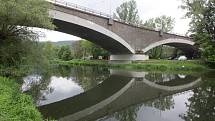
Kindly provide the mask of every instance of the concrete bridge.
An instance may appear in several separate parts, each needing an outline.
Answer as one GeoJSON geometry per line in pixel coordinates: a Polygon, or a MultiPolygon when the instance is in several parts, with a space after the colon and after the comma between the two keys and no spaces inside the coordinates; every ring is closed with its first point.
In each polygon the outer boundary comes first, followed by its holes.
{"type": "Polygon", "coordinates": [[[111,70],[111,76],[100,84],[92,89],[80,94],[73,97],[56,102],[50,104],[44,105],[38,107],[40,111],[43,115],[46,118],[50,117],[55,118],[61,121],[77,121],[94,120],[123,109],[129,106],[134,105],[153,100],[160,97],[164,97],[195,88],[201,83],[201,78],[197,77],[188,76],[183,79],[178,78],[163,82],[163,83],[152,82],[144,77],[148,74],[145,72],[135,72],[119,70],[111,70]]]}
{"type": "Polygon", "coordinates": [[[183,51],[188,57],[192,57],[195,50],[193,46],[194,44],[190,38],[169,33],[165,33],[161,31],[157,31],[144,28],[139,25],[136,25],[113,19],[112,17],[106,14],[94,11],[71,3],[65,2],[61,0],[48,0],[53,4],[53,8],[50,11],[50,15],[53,19],[54,24],[57,26],[56,30],[62,32],[73,35],[77,36],[90,41],[100,46],[108,51],[112,54],[109,60],[144,60],[148,59],[148,56],[144,54],[151,49],[161,45],[167,45],[175,47],[183,51]]]}

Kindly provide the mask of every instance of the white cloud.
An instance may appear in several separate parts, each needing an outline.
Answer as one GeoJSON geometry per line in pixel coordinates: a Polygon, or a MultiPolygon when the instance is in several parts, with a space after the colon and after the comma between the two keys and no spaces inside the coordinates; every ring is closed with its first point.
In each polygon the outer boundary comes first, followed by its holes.
{"type": "MultiPolygon", "coordinates": [[[[189,19],[182,19],[185,13],[184,11],[179,8],[179,7],[182,3],[181,0],[136,0],[139,12],[141,19],[146,20],[150,18],[157,17],[163,15],[171,16],[171,17],[175,18],[176,24],[175,22],[175,27],[173,32],[176,33],[181,34],[185,34],[189,28],[189,19]]],[[[116,7],[118,6],[126,0],[64,0],[68,2],[69,2],[95,10],[109,14],[115,12],[116,7]]],[[[55,41],[70,40],[76,40],[81,39],[76,37],[68,35],[56,33],[57,32],[49,32],[51,31],[47,32],[46,33],[47,38],[45,40],[55,41]]]]}

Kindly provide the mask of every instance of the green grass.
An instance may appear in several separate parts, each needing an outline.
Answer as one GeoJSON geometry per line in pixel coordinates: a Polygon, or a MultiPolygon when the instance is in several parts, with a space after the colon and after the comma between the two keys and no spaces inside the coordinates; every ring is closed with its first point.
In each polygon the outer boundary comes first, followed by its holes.
{"type": "Polygon", "coordinates": [[[128,64],[112,64],[108,63],[108,61],[89,60],[78,60],[62,61],[59,60],[51,62],[53,63],[63,65],[77,65],[94,66],[98,66],[114,68],[118,68],[131,70],[135,69],[136,70],[154,71],[159,71],[164,72],[162,71],[169,72],[195,72],[204,71],[208,69],[208,67],[204,65],[205,64],[200,61],[196,60],[188,61],[184,61],[166,60],[151,60],[139,62],[135,62],[128,64]]]}
{"type": "Polygon", "coordinates": [[[0,77],[0,121],[40,121],[42,120],[42,116],[41,115],[37,110],[32,101],[32,98],[29,96],[20,92],[19,85],[13,80],[8,79],[6,78],[0,77]]]}

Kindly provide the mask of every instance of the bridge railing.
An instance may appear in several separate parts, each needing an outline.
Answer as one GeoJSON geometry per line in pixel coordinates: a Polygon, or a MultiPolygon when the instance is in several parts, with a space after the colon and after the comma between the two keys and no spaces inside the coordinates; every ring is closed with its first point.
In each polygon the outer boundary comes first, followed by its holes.
{"type": "Polygon", "coordinates": [[[82,6],[69,2],[62,0],[47,0],[47,1],[57,5],[65,6],[66,7],[76,9],[81,11],[90,13],[101,16],[108,18],[112,18],[112,16],[108,14],[94,10],[86,7],[82,6]]]}
{"type": "Polygon", "coordinates": [[[66,7],[75,9],[86,12],[101,16],[103,17],[115,19],[113,20],[128,24],[135,25],[133,26],[141,27],[141,24],[131,23],[132,22],[127,22],[123,20],[118,19],[109,14],[108,14],[94,10],[86,7],[82,6],[69,2],[62,0],[47,0],[47,1],[57,5],[65,6],[66,7]]]}

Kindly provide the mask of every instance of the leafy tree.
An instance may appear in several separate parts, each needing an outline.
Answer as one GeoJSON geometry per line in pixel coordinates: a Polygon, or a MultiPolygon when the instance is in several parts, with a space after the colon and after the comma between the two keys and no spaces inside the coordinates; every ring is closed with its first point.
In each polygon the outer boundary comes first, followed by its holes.
{"type": "MultiPolygon", "coordinates": [[[[166,16],[164,15],[156,18],[152,18],[146,21],[143,25],[144,27],[154,30],[158,30],[156,31],[162,30],[164,32],[171,32],[173,30],[174,26],[175,20],[169,16],[166,16]]],[[[148,52],[150,57],[151,58],[152,58],[156,59],[161,58],[163,50],[164,49],[166,49],[162,47],[164,46],[160,46],[156,47],[152,49],[148,52]]]]}
{"type": "Polygon", "coordinates": [[[110,53],[99,46],[94,44],[92,48],[92,54],[94,59],[98,59],[99,56],[103,56],[104,58],[102,59],[108,59],[108,58],[110,55],[110,53]]]}
{"type": "Polygon", "coordinates": [[[53,29],[54,27],[48,14],[49,4],[44,0],[0,0],[0,54],[0,63],[4,65],[7,65],[12,66],[22,64],[26,62],[26,59],[27,61],[29,57],[34,57],[36,58],[30,60],[37,60],[41,58],[31,55],[35,53],[33,49],[37,47],[38,44],[35,43],[35,39],[36,41],[39,35],[32,30],[27,27],[36,27],[49,29],[53,29]]]}
{"type": "Polygon", "coordinates": [[[63,60],[66,61],[71,60],[72,59],[72,55],[71,50],[68,44],[67,47],[65,44],[63,47],[62,45],[58,52],[58,58],[63,60]]]}
{"type": "Polygon", "coordinates": [[[123,110],[119,112],[117,112],[113,115],[114,117],[115,118],[119,120],[120,121],[136,121],[138,112],[140,110],[141,106],[141,104],[136,104],[138,105],[132,106],[123,110]]]}
{"type": "Polygon", "coordinates": [[[74,43],[72,48],[73,50],[74,59],[75,58],[80,58],[78,59],[82,58],[92,55],[94,59],[98,59],[98,56],[102,56],[106,58],[106,60],[109,56],[110,55],[108,51],[105,50],[99,46],[89,41],[85,40],[80,40],[82,41],[78,41],[74,43]]]}
{"type": "MultiPolygon", "coordinates": [[[[193,95],[187,100],[189,101],[186,105],[188,109],[185,114],[182,114],[181,117],[183,119],[186,121],[214,121],[215,119],[215,110],[214,106],[215,102],[215,85],[214,78],[208,78],[208,74],[205,80],[204,79],[202,86],[194,89],[193,90],[193,95]]],[[[209,75],[213,75],[215,74],[211,74],[209,75]]]]}
{"type": "Polygon", "coordinates": [[[197,44],[196,44],[200,49],[201,47],[202,57],[207,61],[215,61],[215,38],[215,1],[213,0],[183,0],[183,6],[182,4],[181,8],[187,10],[186,16],[190,18],[191,18],[190,27],[191,36],[193,37],[197,44]]]}
{"type": "Polygon", "coordinates": [[[138,14],[137,5],[135,0],[132,0],[122,3],[119,7],[118,6],[116,10],[117,14],[115,14],[117,18],[126,22],[131,23],[141,24],[142,23],[142,19],[141,21],[140,18],[138,14]]]}
{"type": "Polygon", "coordinates": [[[44,43],[40,43],[40,45],[42,48],[43,54],[48,60],[52,60],[56,58],[58,57],[55,55],[57,55],[56,51],[57,47],[56,46],[55,48],[51,42],[42,42],[44,43]]]}
{"type": "Polygon", "coordinates": [[[72,56],[76,59],[81,59],[83,55],[82,52],[81,48],[81,44],[80,41],[77,41],[73,43],[72,46],[72,56]]]}
{"type": "Polygon", "coordinates": [[[144,26],[150,29],[158,30],[162,30],[164,32],[171,32],[173,30],[175,22],[174,18],[171,18],[173,17],[163,15],[163,16],[158,17],[154,18],[152,18],[146,21],[143,25],[144,26]]]}
{"type": "Polygon", "coordinates": [[[83,58],[88,56],[92,55],[92,49],[94,45],[92,45],[94,44],[89,41],[83,40],[82,41],[81,39],[80,44],[82,52],[83,57],[82,55],[83,58]]]}
{"type": "Polygon", "coordinates": [[[157,46],[159,47],[156,47],[148,51],[147,53],[151,59],[157,59],[161,58],[162,54],[162,46],[157,46]]]}

